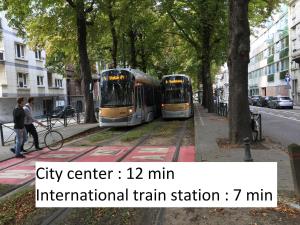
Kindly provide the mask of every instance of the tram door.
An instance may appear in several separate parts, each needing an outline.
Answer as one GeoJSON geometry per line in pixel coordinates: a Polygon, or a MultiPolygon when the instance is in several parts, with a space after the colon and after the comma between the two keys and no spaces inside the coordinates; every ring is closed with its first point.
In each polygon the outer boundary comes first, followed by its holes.
{"type": "Polygon", "coordinates": [[[143,86],[139,85],[140,86],[136,86],[135,96],[136,100],[136,112],[138,116],[139,120],[139,122],[143,122],[144,120],[144,116],[145,118],[144,113],[145,115],[144,108],[144,93],[143,93],[144,91],[143,86]]]}

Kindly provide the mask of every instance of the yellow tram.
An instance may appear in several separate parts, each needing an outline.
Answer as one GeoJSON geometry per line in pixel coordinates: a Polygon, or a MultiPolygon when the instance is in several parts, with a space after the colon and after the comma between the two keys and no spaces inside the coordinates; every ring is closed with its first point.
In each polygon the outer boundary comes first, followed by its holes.
{"type": "Polygon", "coordinates": [[[163,119],[174,118],[188,118],[193,116],[193,103],[192,99],[193,97],[191,80],[189,76],[181,74],[175,74],[173,75],[166,75],[162,77],[161,85],[162,101],[161,107],[162,115],[163,119]]]}
{"type": "Polygon", "coordinates": [[[151,121],[160,114],[160,88],[159,81],[153,77],[146,74],[138,70],[127,68],[122,68],[120,69],[111,69],[102,72],[100,78],[100,97],[99,120],[100,127],[111,127],[132,126],[151,121]]]}

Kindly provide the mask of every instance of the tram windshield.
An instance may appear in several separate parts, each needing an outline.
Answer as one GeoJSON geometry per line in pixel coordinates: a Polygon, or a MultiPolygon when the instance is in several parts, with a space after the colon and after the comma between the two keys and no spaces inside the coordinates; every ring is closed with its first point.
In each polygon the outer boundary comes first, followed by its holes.
{"type": "Polygon", "coordinates": [[[185,103],[189,101],[188,91],[189,89],[188,80],[186,77],[178,76],[174,76],[170,77],[167,77],[163,80],[162,85],[163,99],[163,103],[168,104],[170,104],[185,103]]]}
{"type": "Polygon", "coordinates": [[[102,72],[100,85],[101,95],[101,107],[121,107],[132,106],[133,104],[133,97],[134,77],[128,71],[122,70],[121,71],[117,70],[111,70],[103,73],[102,72]]]}

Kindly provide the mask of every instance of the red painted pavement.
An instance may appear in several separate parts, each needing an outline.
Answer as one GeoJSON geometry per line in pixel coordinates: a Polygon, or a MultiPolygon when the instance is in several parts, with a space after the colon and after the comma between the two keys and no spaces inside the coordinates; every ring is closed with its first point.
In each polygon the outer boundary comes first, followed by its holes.
{"type": "Polygon", "coordinates": [[[176,148],[175,147],[175,146],[168,147],[158,146],[139,146],[132,152],[122,161],[127,162],[164,162],[171,161],[176,148]]]}
{"type": "Polygon", "coordinates": [[[26,154],[26,158],[19,164],[0,171],[0,184],[12,184],[19,185],[25,183],[30,180],[35,176],[35,162],[39,161],[39,162],[43,161],[52,162],[63,162],[70,161],[82,154],[89,151],[92,147],[84,148],[64,148],[58,151],[50,151],[45,154],[39,154],[34,158],[31,157],[35,152],[30,153],[26,154]],[[30,160],[27,159],[30,158],[30,160]]]}
{"type": "MultiPolygon", "coordinates": [[[[94,147],[79,147],[81,148],[74,147],[64,148],[58,151],[53,151],[45,150],[37,152],[27,153],[25,159],[10,159],[0,163],[0,184],[13,184],[18,185],[23,184],[31,180],[35,175],[35,162],[66,162],[70,161],[83,162],[111,162],[115,161],[126,154],[132,147],[116,146],[105,146],[103,147],[99,147],[91,151],[90,150],[94,147]],[[84,154],[78,158],[77,157],[82,154],[84,154]],[[4,168],[9,166],[9,168],[5,169],[4,168]]],[[[175,150],[175,146],[139,146],[127,156],[123,161],[128,162],[168,162],[172,160],[175,150]]],[[[182,146],[180,150],[178,162],[191,162],[195,161],[195,150],[194,146],[182,146]]]]}
{"type": "Polygon", "coordinates": [[[131,147],[117,146],[105,146],[103,147],[99,147],[92,151],[75,160],[77,162],[113,162],[124,155],[131,147]]]}
{"type": "Polygon", "coordinates": [[[196,157],[195,146],[182,146],[180,149],[179,155],[178,162],[194,162],[196,161],[196,157]]]}
{"type": "Polygon", "coordinates": [[[49,150],[47,149],[43,149],[45,150],[31,152],[27,154],[26,153],[26,158],[22,159],[23,158],[13,158],[0,162],[0,170],[2,170],[2,169],[24,161],[28,161],[27,160],[38,156],[47,152],[49,152],[49,150]]]}

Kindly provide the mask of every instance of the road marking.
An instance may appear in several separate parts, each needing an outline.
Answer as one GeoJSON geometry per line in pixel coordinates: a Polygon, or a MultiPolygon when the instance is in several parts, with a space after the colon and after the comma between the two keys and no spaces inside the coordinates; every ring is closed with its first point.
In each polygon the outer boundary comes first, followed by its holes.
{"type": "Polygon", "coordinates": [[[49,154],[47,155],[40,156],[38,157],[48,159],[53,158],[69,158],[74,156],[77,154],[49,154]]]}
{"type": "Polygon", "coordinates": [[[155,153],[167,153],[169,150],[169,148],[139,148],[141,149],[137,152],[145,152],[150,153],[148,152],[155,153]]]}
{"type": "Polygon", "coordinates": [[[24,179],[28,177],[29,176],[30,176],[36,172],[32,170],[7,170],[5,171],[0,173],[0,177],[1,179],[5,178],[16,179],[24,179]]]}
{"type": "Polygon", "coordinates": [[[165,159],[165,155],[146,155],[144,156],[133,156],[132,159],[136,159],[147,160],[155,160],[164,161],[165,159]]]}
{"type": "Polygon", "coordinates": [[[106,149],[102,149],[98,150],[91,154],[91,156],[95,156],[110,155],[118,155],[116,154],[120,153],[121,150],[117,150],[116,148],[116,150],[106,149]]]}
{"type": "Polygon", "coordinates": [[[297,119],[293,117],[287,117],[282,115],[270,113],[269,112],[261,111],[261,113],[274,116],[277,117],[286,119],[291,120],[298,122],[300,122],[300,119],[297,119]]]}

